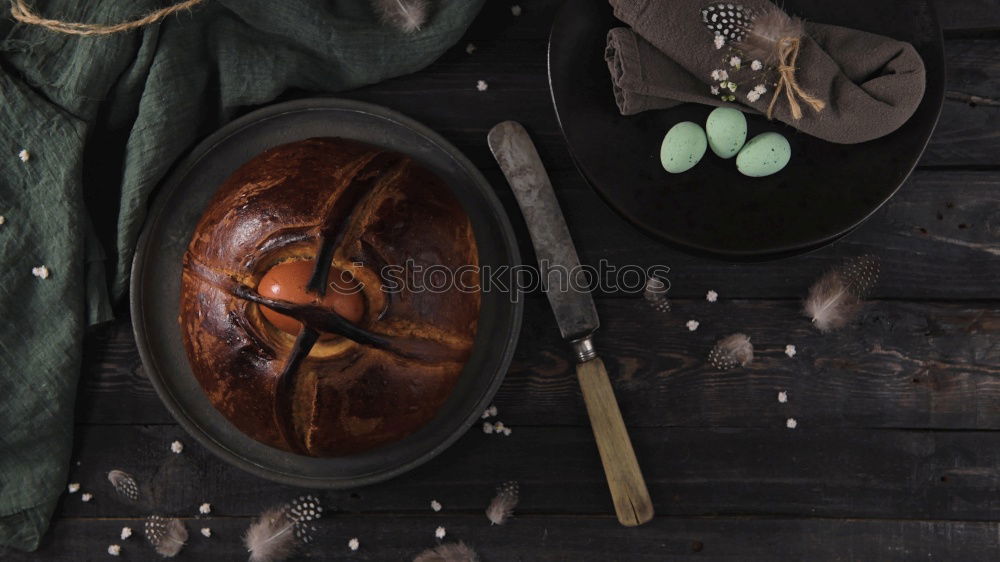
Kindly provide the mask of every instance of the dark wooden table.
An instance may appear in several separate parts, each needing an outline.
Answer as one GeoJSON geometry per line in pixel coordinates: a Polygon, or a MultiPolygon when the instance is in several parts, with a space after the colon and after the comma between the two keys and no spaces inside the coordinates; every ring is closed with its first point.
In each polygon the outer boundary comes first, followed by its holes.
{"type": "MultiPolygon", "coordinates": [[[[514,221],[527,260],[531,258],[524,224],[484,139],[489,127],[504,119],[518,119],[530,129],[548,166],[584,261],[670,265],[672,312],[659,314],[638,297],[605,296],[596,303],[603,325],[598,339],[656,504],[657,518],[645,527],[625,529],[615,519],[569,357],[544,298],[529,297],[517,356],[496,399],[500,419],[514,429],[509,438],[484,434],[478,426],[437,459],[394,481],[357,490],[318,492],[329,513],[303,557],[401,561],[434,544],[436,527],[474,546],[484,560],[662,560],[669,557],[910,560],[915,558],[978,560],[1000,557],[1000,204],[1000,0],[939,2],[946,38],[948,95],[940,122],[919,168],[894,200],[853,233],[834,245],[801,257],[766,264],[734,265],[688,257],[642,236],[609,210],[574,170],[553,114],[546,79],[546,37],[559,0],[522,1],[523,14],[514,18],[507,1],[491,0],[464,40],[426,71],[345,95],[399,109],[436,129],[466,152],[492,182],[514,221]],[[885,273],[858,321],[836,334],[820,335],[800,313],[800,301],[813,279],[845,257],[867,253],[879,255],[885,273]],[[717,337],[736,331],[750,333],[758,354],[751,368],[720,373],[706,365],[706,354],[717,337]],[[492,528],[482,513],[498,482],[519,480],[523,499],[514,520],[492,528]],[[703,297],[710,288],[721,295],[713,305],[703,297]],[[360,551],[348,551],[349,538],[359,537],[360,551]],[[689,318],[701,322],[695,333],[684,327],[689,318]],[[795,358],[785,356],[785,344],[797,346],[795,358]],[[429,509],[434,498],[445,506],[438,514],[429,509]],[[488,91],[476,91],[477,80],[486,80],[488,91]],[[788,392],[788,403],[778,403],[778,391],[788,392]]],[[[108,544],[121,543],[125,560],[150,560],[155,556],[139,535],[148,510],[116,501],[104,475],[118,467],[149,483],[160,514],[185,517],[192,536],[178,560],[237,560],[245,557],[239,538],[255,514],[305,491],[256,478],[219,461],[189,438],[162,406],[142,371],[127,316],[87,336],[71,481],[95,495],[87,504],[78,494],[64,496],[45,542],[34,556],[7,554],[5,559],[106,560],[108,544]],[[138,532],[125,542],[117,537],[126,524],[138,532]],[[201,502],[213,504],[211,516],[196,516],[201,502]],[[168,451],[175,438],[186,444],[182,455],[168,451]],[[213,537],[198,534],[207,525],[213,537]]]]}

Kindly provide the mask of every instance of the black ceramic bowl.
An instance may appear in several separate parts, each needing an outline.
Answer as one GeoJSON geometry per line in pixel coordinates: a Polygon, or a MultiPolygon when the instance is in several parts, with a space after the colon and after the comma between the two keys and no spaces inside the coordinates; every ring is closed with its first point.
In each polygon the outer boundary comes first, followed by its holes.
{"type": "Polygon", "coordinates": [[[334,458],[311,458],[271,448],[241,433],[212,406],[190,369],[178,324],[182,256],[205,206],[224,179],[249,159],[271,147],[312,137],[327,136],[355,139],[409,155],[437,173],[451,188],[469,215],[476,238],[481,266],[514,266],[520,259],[513,230],[490,184],[456,148],[421,124],[388,109],[355,101],[328,98],[293,101],[261,109],[230,123],[198,145],[166,180],[141,236],[133,262],[131,284],[131,311],[137,345],[146,371],[162,401],[180,424],[195,438],[222,459],[257,475],[281,482],[315,488],[347,488],[377,482],[405,472],[439,454],[479,419],[502,381],[517,343],[523,305],[500,292],[483,292],[477,338],[472,352],[454,391],[433,421],[409,437],[366,453],[334,458]]]}
{"type": "Polygon", "coordinates": [[[668,128],[681,121],[704,123],[711,107],[692,104],[625,117],[620,115],[614,101],[609,73],[603,56],[608,29],[625,25],[614,18],[608,0],[578,0],[565,3],[552,28],[549,44],[549,75],[552,94],[561,127],[578,168],[603,199],[627,220],[654,237],[694,253],[738,261],[774,258],[803,252],[838,239],[869,217],[898,190],[918,161],[935,127],[943,100],[944,67],[941,31],[929,0],[789,0],[776,2],[788,11],[814,21],[870,31],[912,43],[925,62],[927,85],[923,100],[910,120],[892,134],[869,142],[852,145],[835,144],[805,135],[786,125],[757,116],[747,116],[751,136],[772,130],[786,135],[792,147],[792,159],[784,170],[766,178],[748,178],[737,173],[733,160],[722,160],[709,152],[698,165],[685,173],[673,175],[663,171],[658,157],[660,144],[668,128]]]}

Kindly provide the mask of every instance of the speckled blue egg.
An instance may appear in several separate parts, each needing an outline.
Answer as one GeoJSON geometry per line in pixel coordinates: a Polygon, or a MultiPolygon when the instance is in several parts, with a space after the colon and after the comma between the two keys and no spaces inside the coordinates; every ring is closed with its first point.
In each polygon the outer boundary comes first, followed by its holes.
{"type": "Polygon", "coordinates": [[[762,177],[771,175],[783,169],[790,160],[791,152],[790,145],[784,136],[775,132],[766,132],[756,136],[746,143],[737,156],[736,162],[739,172],[750,177],[762,177]]]}
{"type": "Polygon", "coordinates": [[[688,120],[676,124],[667,132],[661,144],[660,153],[661,164],[666,171],[672,173],[679,173],[689,170],[699,162],[707,150],[707,141],[705,133],[701,126],[688,120]]]}
{"type": "Polygon", "coordinates": [[[743,113],[736,109],[725,107],[719,107],[712,111],[707,118],[705,129],[709,146],[716,155],[722,158],[727,159],[737,155],[746,142],[747,132],[747,122],[743,113]]]}

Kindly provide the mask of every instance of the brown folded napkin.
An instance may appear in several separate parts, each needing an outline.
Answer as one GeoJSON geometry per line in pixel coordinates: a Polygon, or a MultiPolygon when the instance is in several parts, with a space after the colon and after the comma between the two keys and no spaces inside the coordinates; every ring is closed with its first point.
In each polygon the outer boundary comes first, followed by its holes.
{"type": "Polygon", "coordinates": [[[776,9],[768,0],[747,0],[737,3],[702,0],[610,0],[615,16],[632,27],[612,29],[608,35],[606,58],[612,78],[616,102],[623,116],[688,102],[735,107],[749,113],[766,113],[771,105],[774,117],[810,135],[841,144],[860,143],[887,135],[906,122],[919,105],[926,85],[923,62],[911,44],[871,33],[807,21],[794,63],[784,61],[802,95],[795,96],[801,117],[796,119],[784,88],[770,106],[782,77],[780,61],[749,58],[736,40],[721,33],[737,36],[739,27],[753,15],[776,9]],[[741,57],[738,66],[733,64],[732,57],[741,57]],[[815,97],[815,107],[806,99],[815,97]],[[735,84],[735,91],[730,90],[728,82],[735,84]]]}

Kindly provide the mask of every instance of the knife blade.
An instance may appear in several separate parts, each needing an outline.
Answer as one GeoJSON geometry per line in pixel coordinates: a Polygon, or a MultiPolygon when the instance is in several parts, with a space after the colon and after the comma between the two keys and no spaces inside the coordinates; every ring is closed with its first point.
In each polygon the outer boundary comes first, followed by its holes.
{"type": "MultiPolygon", "coordinates": [[[[619,522],[627,526],[637,526],[653,518],[653,506],[604,365],[592,343],[592,335],[600,325],[591,293],[568,284],[557,287],[549,285],[544,287],[563,337],[571,343],[577,359],[577,375],[619,522]]],[[[524,127],[515,121],[507,121],[494,126],[488,134],[488,144],[510,185],[524,216],[535,251],[540,263],[540,280],[549,280],[547,272],[555,268],[565,268],[562,274],[568,274],[581,265],[550,181],[535,147],[524,127]]]]}
{"type": "MultiPolygon", "coordinates": [[[[488,143],[510,185],[525,219],[540,267],[539,274],[543,282],[550,280],[550,275],[568,275],[580,267],[580,262],[568,228],[550,181],[535,147],[522,125],[512,121],[506,121],[495,126],[488,135],[488,143]]],[[[544,287],[563,338],[567,340],[578,340],[592,334],[599,326],[599,320],[592,296],[589,292],[572,290],[568,278],[562,278],[567,283],[558,287],[544,287]]]]}

